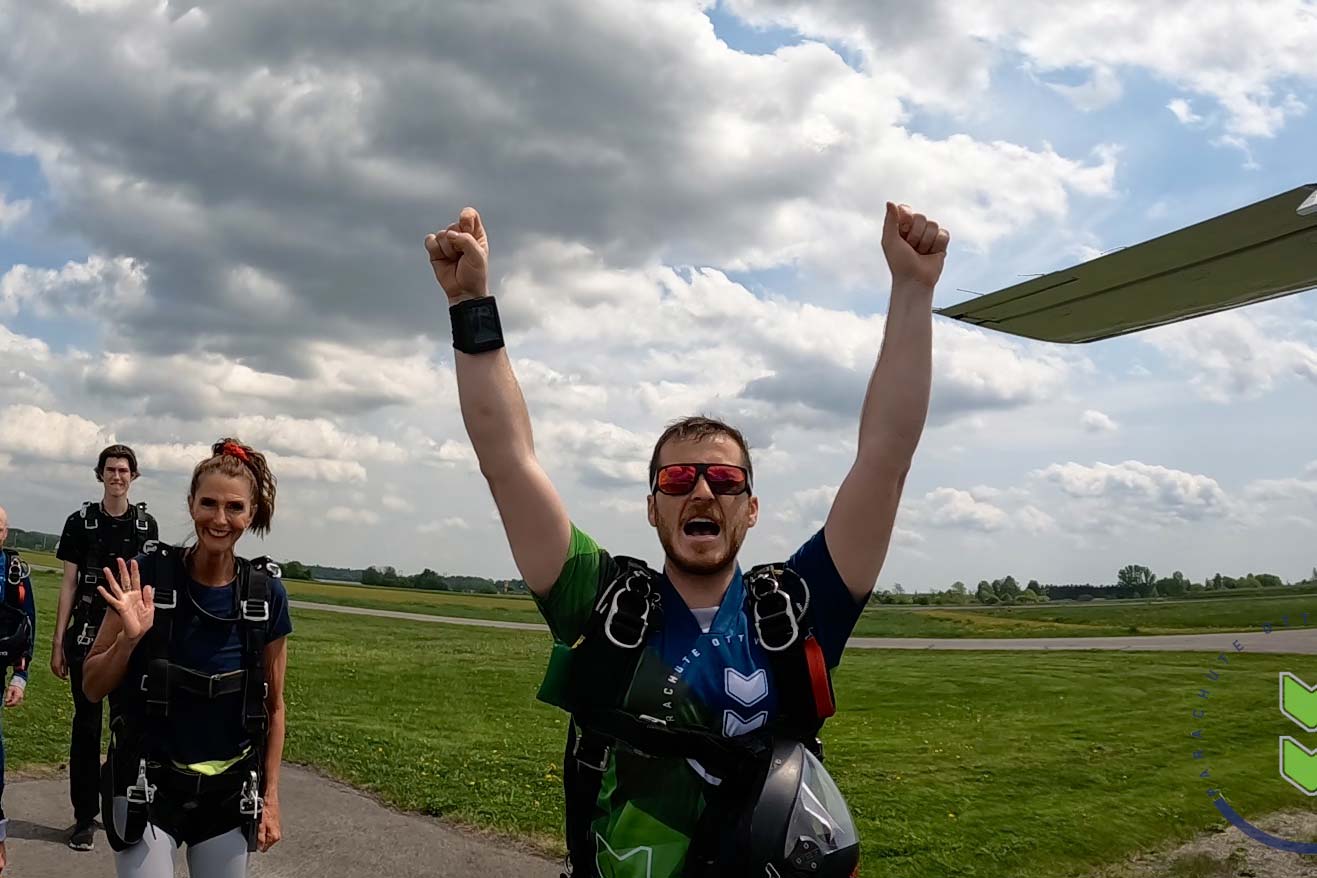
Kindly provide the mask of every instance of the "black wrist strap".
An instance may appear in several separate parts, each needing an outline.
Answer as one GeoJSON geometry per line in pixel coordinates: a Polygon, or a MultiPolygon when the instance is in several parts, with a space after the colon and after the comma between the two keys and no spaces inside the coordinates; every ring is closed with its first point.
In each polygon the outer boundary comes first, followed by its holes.
{"type": "Polygon", "coordinates": [[[504,347],[504,340],[496,302],[491,295],[460,302],[450,307],[454,349],[469,354],[478,354],[504,347]]]}

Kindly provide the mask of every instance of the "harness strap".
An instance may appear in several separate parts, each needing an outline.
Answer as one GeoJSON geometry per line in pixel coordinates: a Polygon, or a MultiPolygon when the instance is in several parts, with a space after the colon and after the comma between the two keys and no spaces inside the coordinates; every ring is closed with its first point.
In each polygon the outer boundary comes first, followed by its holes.
{"type": "Polygon", "coordinates": [[[821,754],[821,745],[816,738],[825,720],[835,714],[835,702],[830,673],[813,628],[812,604],[808,585],[798,573],[782,564],[767,564],[754,567],[745,576],[747,608],[755,629],[756,636],[768,657],[779,699],[779,721],[789,736],[807,743],[817,754],[821,754]]]}
{"type": "Polygon", "coordinates": [[[125,709],[111,720],[111,757],[107,759],[103,784],[103,807],[116,795],[128,795],[128,818],[122,829],[107,833],[115,850],[122,850],[139,839],[150,816],[150,809],[159,788],[190,796],[217,791],[240,792],[239,811],[253,825],[262,812],[263,768],[268,717],[265,708],[264,650],[269,612],[269,577],[280,575],[277,565],[264,558],[249,562],[238,558],[237,602],[239,634],[242,645],[242,669],[225,674],[205,675],[168,661],[178,619],[179,597],[177,578],[181,562],[178,549],[151,540],[142,548],[149,559],[155,592],[156,617],[145,648],[146,670],[136,691],[125,693],[125,709]],[[208,699],[241,695],[244,727],[253,744],[247,757],[219,775],[204,775],[150,758],[149,728],[170,714],[171,697],[183,691],[208,699]]]}

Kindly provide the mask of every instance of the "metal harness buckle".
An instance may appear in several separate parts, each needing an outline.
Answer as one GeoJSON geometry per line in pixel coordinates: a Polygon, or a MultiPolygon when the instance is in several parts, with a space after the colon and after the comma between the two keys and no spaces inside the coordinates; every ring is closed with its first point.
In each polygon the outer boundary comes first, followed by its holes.
{"type": "Polygon", "coordinates": [[[247,599],[242,602],[242,617],[245,621],[254,622],[267,622],[270,618],[269,601],[252,599],[247,599]]]}
{"type": "Polygon", "coordinates": [[[139,772],[136,784],[128,787],[126,791],[126,797],[131,804],[144,804],[148,805],[153,802],[156,789],[155,785],[149,783],[146,772],[146,761],[143,757],[139,763],[139,772]]]}
{"type": "Polygon", "coordinates": [[[791,596],[774,586],[768,593],[757,595],[752,607],[755,630],[761,647],[770,652],[779,652],[787,650],[799,639],[800,631],[791,596]],[[765,638],[763,623],[767,621],[774,623],[769,627],[779,627],[779,618],[785,618],[789,634],[783,643],[777,644],[771,643],[765,638]],[[781,609],[765,614],[761,612],[762,603],[773,597],[780,598],[783,604],[781,609]]]}
{"type": "Polygon", "coordinates": [[[585,738],[584,734],[578,732],[573,750],[573,756],[580,765],[600,773],[604,772],[607,768],[612,747],[608,745],[602,746],[597,753],[599,757],[597,763],[588,758],[588,754],[582,754],[582,743],[585,738]]]}
{"type": "Polygon", "coordinates": [[[244,782],[239,803],[239,811],[240,815],[254,819],[258,819],[262,809],[262,799],[259,792],[259,782],[256,771],[252,770],[248,781],[244,782]]]}
{"type": "Polygon", "coordinates": [[[603,629],[606,638],[614,645],[623,649],[636,649],[643,644],[648,629],[651,606],[649,585],[640,573],[631,573],[608,599],[609,607],[604,620],[603,629]],[[634,640],[627,641],[615,633],[615,623],[620,617],[624,619],[633,618],[638,623],[634,640]],[[620,604],[625,595],[639,600],[644,605],[638,615],[622,608],[620,604]],[[639,587],[632,584],[640,579],[639,587]]]}
{"type": "Polygon", "coordinates": [[[90,646],[95,642],[96,629],[91,627],[90,623],[84,623],[81,631],[76,640],[76,644],[80,646],[90,646]]]}

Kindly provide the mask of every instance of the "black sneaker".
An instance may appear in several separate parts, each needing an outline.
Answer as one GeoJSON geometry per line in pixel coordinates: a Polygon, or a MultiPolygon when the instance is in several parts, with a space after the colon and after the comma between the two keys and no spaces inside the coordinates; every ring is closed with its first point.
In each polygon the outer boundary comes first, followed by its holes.
{"type": "Polygon", "coordinates": [[[68,843],[68,847],[77,851],[91,851],[94,847],[94,840],[95,826],[94,822],[77,823],[71,833],[68,843]]]}

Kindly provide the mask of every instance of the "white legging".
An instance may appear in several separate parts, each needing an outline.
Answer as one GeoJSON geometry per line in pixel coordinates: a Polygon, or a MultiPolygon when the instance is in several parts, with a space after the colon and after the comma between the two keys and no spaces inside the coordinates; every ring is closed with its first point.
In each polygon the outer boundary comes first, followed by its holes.
{"type": "MultiPolygon", "coordinates": [[[[186,855],[189,873],[194,878],[245,878],[247,873],[248,843],[241,829],[234,829],[198,844],[187,846],[186,855]]],[[[123,851],[115,853],[116,873],[119,878],[174,878],[174,856],[179,847],[171,835],[148,823],[140,841],[123,851]]]]}

